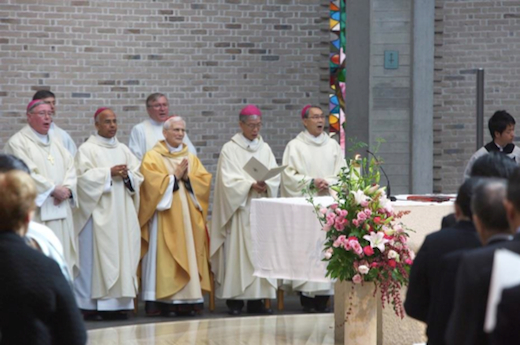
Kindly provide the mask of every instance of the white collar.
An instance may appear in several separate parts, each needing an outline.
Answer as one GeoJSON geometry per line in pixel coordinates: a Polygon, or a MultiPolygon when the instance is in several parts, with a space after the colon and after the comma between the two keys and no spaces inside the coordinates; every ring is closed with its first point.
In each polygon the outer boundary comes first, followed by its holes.
{"type": "Polygon", "coordinates": [[[170,153],[179,152],[183,149],[183,145],[182,143],[177,147],[176,148],[172,146],[165,140],[165,142],[167,146],[170,153]]]}
{"type": "Polygon", "coordinates": [[[101,136],[97,133],[95,134],[98,139],[103,142],[109,144],[114,144],[115,142],[115,136],[111,138],[106,138],[102,136],[101,136]]]}
{"type": "Polygon", "coordinates": [[[325,134],[323,131],[318,137],[314,136],[311,134],[306,130],[305,129],[304,133],[307,137],[309,139],[318,144],[320,144],[324,142],[325,138],[325,134]]]}
{"type": "Polygon", "coordinates": [[[50,139],[48,134],[41,134],[39,133],[30,126],[29,126],[40,142],[45,143],[43,144],[48,144],[50,139]]]}

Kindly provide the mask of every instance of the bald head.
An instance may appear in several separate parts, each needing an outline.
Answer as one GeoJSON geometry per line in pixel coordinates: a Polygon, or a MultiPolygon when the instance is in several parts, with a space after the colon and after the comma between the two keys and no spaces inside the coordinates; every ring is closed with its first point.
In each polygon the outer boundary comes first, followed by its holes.
{"type": "Polygon", "coordinates": [[[117,122],[115,113],[111,109],[107,108],[102,110],[98,113],[96,113],[95,118],[95,126],[100,136],[104,137],[109,139],[114,137],[117,133],[117,122]]]}

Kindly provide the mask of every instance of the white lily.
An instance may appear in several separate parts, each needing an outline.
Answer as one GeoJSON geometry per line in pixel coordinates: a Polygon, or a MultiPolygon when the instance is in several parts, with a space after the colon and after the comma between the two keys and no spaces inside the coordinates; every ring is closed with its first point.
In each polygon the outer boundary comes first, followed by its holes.
{"type": "Polygon", "coordinates": [[[370,198],[366,195],[365,194],[363,190],[358,190],[350,192],[353,194],[356,204],[359,205],[363,202],[369,200],[370,198]]]}
{"type": "Polygon", "coordinates": [[[370,246],[373,248],[377,248],[382,252],[384,252],[385,248],[385,244],[389,242],[389,240],[385,238],[384,237],[384,233],[381,231],[376,233],[371,231],[369,235],[367,235],[363,236],[364,239],[370,242],[370,246]]]}

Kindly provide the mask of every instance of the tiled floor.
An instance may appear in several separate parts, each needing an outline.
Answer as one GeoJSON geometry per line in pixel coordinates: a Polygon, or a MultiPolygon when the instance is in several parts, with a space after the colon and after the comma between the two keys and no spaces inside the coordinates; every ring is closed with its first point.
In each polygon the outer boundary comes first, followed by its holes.
{"type": "Polygon", "coordinates": [[[95,345],[144,344],[203,344],[222,345],[245,344],[304,344],[308,345],[321,344],[333,344],[333,314],[302,314],[299,297],[292,295],[285,295],[284,311],[277,311],[276,306],[276,300],[272,301],[274,316],[267,316],[249,315],[245,313],[240,317],[232,317],[228,315],[224,301],[217,300],[215,312],[208,312],[207,305],[203,313],[194,317],[148,317],[144,315],[144,305],[141,303],[137,314],[124,321],[112,321],[90,322],[86,323],[89,333],[89,344],[95,345]]]}

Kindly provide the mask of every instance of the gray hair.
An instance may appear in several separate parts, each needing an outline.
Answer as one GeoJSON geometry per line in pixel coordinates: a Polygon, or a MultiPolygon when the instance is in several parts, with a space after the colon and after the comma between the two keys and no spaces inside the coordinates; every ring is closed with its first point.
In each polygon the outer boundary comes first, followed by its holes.
{"type": "Polygon", "coordinates": [[[146,106],[147,108],[150,107],[150,103],[151,103],[157,100],[162,97],[166,98],[167,99],[166,95],[165,95],[161,93],[154,93],[150,95],[149,95],[146,100],[146,106]]]}
{"type": "Polygon", "coordinates": [[[260,119],[263,117],[260,115],[239,115],[239,121],[245,123],[247,119],[251,119],[253,120],[260,119]]]}
{"type": "Polygon", "coordinates": [[[173,123],[178,122],[183,122],[185,127],[186,127],[186,123],[184,119],[182,117],[178,116],[173,116],[166,120],[163,125],[163,130],[169,130],[173,124],[173,123]]]}
{"type": "Polygon", "coordinates": [[[310,105],[306,110],[304,113],[303,119],[304,118],[308,118],[309,116],[310,111],[312,108],[316,108],[321,110],[322,111],[323,111],[321,107],[319,106],[314,105],[310,105]]]}
{"type": "Polygon", "coordinates": [[[501,233],[505,232],[509,232],[509,226],[506,211],[503,202],[506,198],[507,182],[505,179],[491,178],[484,178],[476,185],[471,201],[471,205],[472,213],[478,217],[485,229],[501,233]]]}

